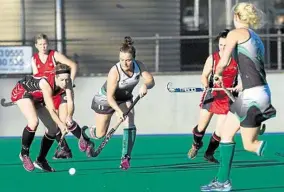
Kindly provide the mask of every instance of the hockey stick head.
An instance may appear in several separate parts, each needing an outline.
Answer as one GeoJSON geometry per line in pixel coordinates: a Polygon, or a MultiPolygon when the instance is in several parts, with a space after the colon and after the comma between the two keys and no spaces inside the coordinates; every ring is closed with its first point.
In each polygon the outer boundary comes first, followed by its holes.
{"type": "Polygon", "coordinates": [[[203,92],[204,90],[204,88],[198,87],[182,87],[184,88],[177,87],[173,87],[171,82],[170,81],[167,85],[167,90],[172,93],[188,93],[203,92]]]}
{"type": "Polygon", "coordinates": [[[167,87],[168,91],[171,92],[175,92],[175,89],[171,88],[173,87],[173,83],[172,82],[168,82],[167,87]]]}
{"type": "Polygon", "coordinates": [[[1,99],[1,104],[3,107],[7,107],[15,105],[15,103],[11,102],[6,102],[6,99],[4,98],[1,99]]]}

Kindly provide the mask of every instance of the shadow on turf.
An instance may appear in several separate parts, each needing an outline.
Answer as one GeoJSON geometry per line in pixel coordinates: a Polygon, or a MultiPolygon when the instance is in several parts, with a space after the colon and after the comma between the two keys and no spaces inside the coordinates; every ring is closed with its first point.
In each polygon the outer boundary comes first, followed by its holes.
{"type": "Polygon", "coordinates": [[[259,187],[253,188],[235,189],[231,191],[256,191],[261,190],[259,191],[265,190],[269,189],[267,190],[277,189],[284,189],[284,186],[276,186],[272,187],[259,187]]]}
{"type": "MultiPolygon", "coordinates": [[[[172,159],[183,158],[181,159],[187,158],[187,152],[177,152],[173,153],[164,153],[146,154],[135,154],[133,159],[138,160],[143,160],[160,159],[164,159],[164,158],[168,159],[172,159]]],[[[100,158],[93,158],[77,160],[72,161],[72,159],[70,162],[76,163],[80,163],[97,162],[107,162],[116,161],[120,160],[119,155],[115,155],[117,156],[107,156],[100,158]]],[[[57,161],[52,161],[52,163],[59,164],[68,162],[69,160],[55,160],[57,161]]],[[[237,150],[237,152],[241,152],[245,150],[237,150]]],[[[218,152],[216,152],[216,156],[218,156],[218,152]]],[[[239,155],[236,152],[235,156],[239,155]]],[[[1,163],[0,165],[1,167],[1,163]]],[[[201,152],[202,154],[202,151],[201,152]]]]}
{"type": "MultiPolygon", "coordinates": [[[[71,162],[74,163],[80,163],[99,162],[103,162],[120,161],[120,155],[115,155],[117,156],[112,155],[114,156],[105,156],[101,158],[87,158],[76,160],[70,160],[72,159],[66,160],[49,160],[50,163],[55,164],[63,164],[71,162]]],[[[159,159],[168,158],[166,159],[175,158],[182,158],[186,157],[186,153],[181,152],[178,152],[174,153],[169,153],[143,154],[136,154],[135,157],[136,160],[142,160],[155,159],[159,159]]],[[[18,161],[14,163],[0,163],[0,167],[3,166],[17,166],[22,165],[22,164],[19,159],[19,161],[18,161]]]]}
{"type": "MultiPolygon", "coordinates": [[[[196,170],[208,170],[214,168],[214,169],[218,168],[219,165],[214,164],[210,163],[203,161],[205,162],[190,162],[186,163],[168,164],[159,165],[147,166],[135,167],[131,167],[131,170],[134,170],[135,173],[148,174],[164,172],[182,172],[187,171],[191,169],[196,170]],[[142,169],[146,171],[139,171],[139,169],[142,169]]],[[[258,160],[253,160],[255,161],[234,161],[233,164],[233,168],[244,168],[265,167],[270,167],[283,165],[284,163],[273,160],[266,160],[262,161],[258,160]]],[[[112,171],[103,172],[106,174],[113,173],[117,173],[121,171],[116,171],[114,172],[112,171]]]]}
{"type": "MultiPolygon", "coordinates": [[[[157,159],[161,159],[168,158],[166,159],[177,158],[187,158],[187,152],[186,150],[182,152],[177,152],[171,153],[173,152],[157,153],[137,154],[133,155],[135,160],[142,160],[157,159]]],[[[92,159],[92,158],[85,160],[87,159],[71,160],[50,160],[48,161],[54,164],[62,164],[70,162],[78,163],[82,163],[95,162],[93,161],[99,162],[116,161],[120,160],[119,155],[111,155],[109,156],[105,156],[101,158],[96,158],[92,159]]],[[[23,164],[19,161],[18,161],[14,163],[0,163],[0,167],[3,166],[18,166],[23,164]]],[[[244,150],[236,150],[236,152],[235,156],[237,156],[239,152],[244,152],[244,150]]],[[[216,156],[219,156],[219,151],[216,151],[216,156]]],[[[199,152],[202,154],[205,152],[202,150],[199,152]]]]}

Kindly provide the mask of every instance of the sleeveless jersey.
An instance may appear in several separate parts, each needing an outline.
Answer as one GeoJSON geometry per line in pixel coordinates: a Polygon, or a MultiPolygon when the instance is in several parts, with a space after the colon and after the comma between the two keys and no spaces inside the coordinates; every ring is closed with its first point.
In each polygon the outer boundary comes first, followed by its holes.
{"type": "MultiPolygon", "coordinates": [[[[135,87],[139,82],[141,71],[139,66],[136,61],[133,61],[133,72],[132,76],[127,75],[123,70],[119,62],[115,65],[119,75],[118,83],[114,96],[116,101],[126,101],[133,98],[132,92],[135,87]]],[[[106,95],[107,89],[107,82],[105,82],[101,89],[100,93],[106,95]]]]}
{"type": "Polygon", "coordinates": [[[258,86],[266,85],[267,83],[266,78],[266,74],[264,68],[264,56],[265,49],[262,41],[258,35],[253,31],[250,28],[248,31],[250,35],[250,38],[246,41],[237,45],[235,51],[235,56],[238,63],[240,73],[243,85],[243,89],[246,89],[258,86]]]}
{"type": "Polygon", "coordinates": [[[42,62],[39,57],[39,54],[37,53],[35,53],[33,57],[37,68],[38,70],[38,74],[40,74],[45,75],[43,74],[48,73],[54,71],[56,63],[55,65],[55,61],[54,56],[55,51],[53,50],[49,50],[47,59],[45,63],[42,63],[42,62]]]}
{"type": "MultiPolygon", "coordinates": [[[[237,85],[237,81],[238,67],[237,63],[232,57],[230,61],[230,62],[226,68],[224,70],[222,76],[223,83],[224,87],[228,87],[227,88],[236,86],[237,85]]],[[[213,56],[213,62],[211,79],[210,84],[213,85],[213,77],[215,73],[216,69],[217,66],[220,60],[220,56],[218,51],[216,52],[214,52],[212,56],[213,56]]],[[[214,88],[221,87],[215,84],[214,87],[214,88]]]]}
{"type": "Polygon", "coordinates": [[[55,73],[53,72],[45,76],[41,75],[43,74],[38,74],[31,76],[27,76],[18,82],[19,84],[23,86],[27,93],[31,95],[33,99],[39,101],[43,101],[43,96],[39,83],[41,79],[46,79],[50,86],[51,86],[53,93],[52,95],[55,96],[64,92],[64,90],[59,88],[60,89],[56,89],[55,82],[55,73]]]}

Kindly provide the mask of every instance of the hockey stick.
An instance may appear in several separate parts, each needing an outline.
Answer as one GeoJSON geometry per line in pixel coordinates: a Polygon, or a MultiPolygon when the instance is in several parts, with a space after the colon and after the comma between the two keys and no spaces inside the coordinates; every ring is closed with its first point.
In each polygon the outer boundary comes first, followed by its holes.
{"type": "Polygon", "coordinates": [[[57,154],[59,150],[61,147],[62,141],[63,143],[64,138],[68,133],[69,132],[64,132],[61,137],[56,148],[55,154],[57,154]]]}
{"type": "MultiPolygon", "coordinates": [[[[223,91],[223,88],[211,88],[207,89],[199,87],[185,87],[181,88],[177,87],[173,87],[171,82],[170,81],[167,85],[167,90],[172,93],[189,93],[202,92],[206,90],[215,91],[223,91]]],[[[227,88],[227,90],[233,90],[233,88],[227,88]]]]}
{"type": "Polygon", "coordinates": [[[232,93],[228,90],[230,89],[224,87],[223,83],[221,83],[221,86],[223,90],[231,100],[233,102],[237,101],[236,100],[232,93]]]}
{"type": "Polygon", "coordinates": [[[10,102],[6,102],[6,100],[7,99],[3,98],[1,100],[1,105],[4,107],[9,107],[15,105],[15,103],[11,101],[10,102]]]}
{"type": "MultiPolygon", "coordinates": [[[[109,141],[113,135],[120,125],[124,120],[120,119],[122,120],[119,120],[115,126],[109,131],[102,142],[94,153],[93,156],[94,157],[98,156],[109,141]]],[[[124,117],[126,117],[133,108],[138,101],[140,100],[140,96],[137,96],[134,101],[130,106],[126,112],[124,113],[124,117]]]]}

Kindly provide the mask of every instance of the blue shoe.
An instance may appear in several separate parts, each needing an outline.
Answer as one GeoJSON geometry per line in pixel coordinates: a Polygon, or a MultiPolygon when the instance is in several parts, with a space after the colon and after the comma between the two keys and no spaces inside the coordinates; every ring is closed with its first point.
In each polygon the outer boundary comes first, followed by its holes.
{"type": "Polygon", "coordinates": [[[232,187],[231,183],[228,179],[226,182],[222,183],[219,182],[215,179],[212,181],[207,185],[201,186],[201,191],[204,192],[210,192],[217,191],[226,192],[231,191],[232,187]]]}

